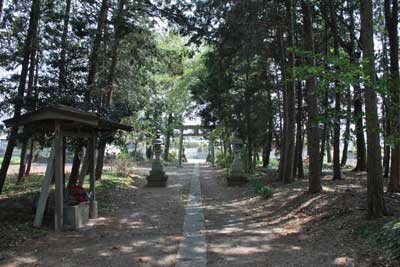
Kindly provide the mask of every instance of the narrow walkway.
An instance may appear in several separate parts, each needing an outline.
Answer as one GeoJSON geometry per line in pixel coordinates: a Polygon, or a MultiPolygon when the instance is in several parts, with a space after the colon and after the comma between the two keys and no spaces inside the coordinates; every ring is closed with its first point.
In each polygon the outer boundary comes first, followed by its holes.
{"type": "Polygon", "coordinates": [[[189,198],[185,209],[185,213],[183,231],[184,239],[179,246],[177,257],[176,267],[203,267],[207,266],[207,245],[205,233],[204,214],[202,204],[202,195],[201,193],[199,163],[196,163],[193,170],[191,181],[191,188],[189,198]]]}

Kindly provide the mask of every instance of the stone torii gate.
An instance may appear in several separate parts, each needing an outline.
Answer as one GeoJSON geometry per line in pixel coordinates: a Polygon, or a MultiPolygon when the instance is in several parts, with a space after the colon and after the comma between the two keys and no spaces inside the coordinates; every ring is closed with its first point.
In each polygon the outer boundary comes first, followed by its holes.
{"type": "MultiPolygon", "coordinates": [[[[183,147],[183,139],[185,136],[204,137],[208,136],[209,132],[206,130],[200,125],[183,125],[177,128],[180,132],[179,149],[179,167],[182,167],[183,147]]],[[[214,141],[210,140],[211,159],[211,163],[214,164],[215,162],[215,156],[214,141]]]]}

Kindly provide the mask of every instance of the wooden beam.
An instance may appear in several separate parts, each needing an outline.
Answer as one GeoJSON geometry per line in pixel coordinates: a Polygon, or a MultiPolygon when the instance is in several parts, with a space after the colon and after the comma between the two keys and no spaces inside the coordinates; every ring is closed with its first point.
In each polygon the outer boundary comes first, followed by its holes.
{"type": "Polygon", "coordinates": [[[63,226],[63,218],[64,196],[63,173],[63,159],[62,161],[63,155],[63,139],[61,133],[61,126],[59,121],[55,121],[55,164],[54,168],[55,190],[55,230],[58,231],[62,230],[63,226]]]}
{"type": "MultiPolygon", "coordinates": [[[[82,138],[89,138],[93,135],[92,134],[87,132],[81,131],[77,131],[63,130],[62,133],[63,136],[73,137],[82,138]]],[[[79,124],[76,124],[76,128],[79,129],[79,124]]]]}
{"type": "Polygon", "coordinates": [[[33,225],[35,226],[33,227],[40,227],[42,224],[44,214],[51,184],[52,179],[53,180],[54,174],[54,170],[55,148],[55,144],[54,139],[51,150],[47,165],[44,179],[42,183],[41,192],[36,211],[33,225]]]}

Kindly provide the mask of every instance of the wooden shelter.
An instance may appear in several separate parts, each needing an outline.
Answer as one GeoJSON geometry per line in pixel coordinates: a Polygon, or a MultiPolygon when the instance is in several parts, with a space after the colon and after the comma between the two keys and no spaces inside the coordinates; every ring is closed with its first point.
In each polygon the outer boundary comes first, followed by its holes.
{"type": "Polygon", "coordinates": [[[89,210],[90,218],[97,218],[97,205],[95,187],[95,152],[97,136],[101,132],[113,132],[119,129],[123,130],[130,131],[132,127],[102,119],[96,113],[83,111],[78,109],[62,105],[53,105],[31,112],[26,113],[16,118],[5,120],[4,122],[7,127],[24,127],[24,129],[29,129],[32,133],[43,134],[52,134],[54,138],[52,149],[48,163],[36,212],[34,222],[34,226],[41,226],[52,179],[55,178],[55,230],[62,230],[64,223],[64,197],[65,189],[63,156],[64,154],[64,137],[88,138],[88,150],[90,166],[90,189],[89,210]]]}

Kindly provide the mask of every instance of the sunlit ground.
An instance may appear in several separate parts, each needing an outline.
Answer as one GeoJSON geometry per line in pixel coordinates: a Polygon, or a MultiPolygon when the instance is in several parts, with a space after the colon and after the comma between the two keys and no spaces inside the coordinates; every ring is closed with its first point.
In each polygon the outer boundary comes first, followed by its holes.
{"type": "Polygon", "coordinates": [[[206,160],[204,159],[196,159],[188,158],[188,163],[193,163],[193,164],[197,163],[201,164],[206,162],[206,160]]]}

